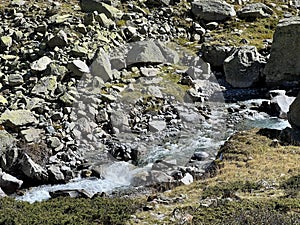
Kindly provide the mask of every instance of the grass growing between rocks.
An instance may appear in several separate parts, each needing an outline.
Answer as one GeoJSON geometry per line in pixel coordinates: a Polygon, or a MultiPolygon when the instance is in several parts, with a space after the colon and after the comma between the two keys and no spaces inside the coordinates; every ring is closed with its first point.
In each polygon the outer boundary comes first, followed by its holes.
{"type": "Polygon", "coordinates": [[[58,225],[69,224],[84,225],[101,224],[105,225],[112,224],[125,224],[130,217],[140,206],[140,202],[136,200],[121,198],[106,198],[84,199],[75,199],[64,197],[66,198],[59,198],[32,204],[16,201],[10,198],[0,198],[0,225],[16,225],[14,224],[31,225],[37,224],[50,225],[56,224],[58,225]]]}
{"type": "MultiPolygon", "coordinates": [[[[238,46],[244,45],[243,41],[244,39],[248,41],[247,45],[251,45],[256,46],[259,50],[264,48],[268,45],[263,41],[267,39],[272,39],[277,25],[280,19],[284,18],[284,13],[289,13],[292,15],[297,15],[296,9],[292,7],[288,7],[285,2],[281,1],[263,1],[263,3],[270,7],[274,12],[272,16],[268,18],[259,18],[253,21],[247,21],[235,18],[225,23],[220,25],[222,27],[219,29],[213,30],[209,33],[212,39],[212,44],[228,44],[238,46]],[[276,8],[270,5],[276,2],[276,8]]],[[[262,1],[252,0],[246,4],[261,2],[262,1]]],[[[235,5],[235,9],[238,10],[243,6],[235,5]]],[[[232,1],[228,1],[228,2],[232,4],[232,1]]]]}
{"type": "Polygon", "coordinates": [[[168,204],[158,201],[154,201],[147,203],[153,207],[153,210],[145,212],[140,212],[136,214],[136,219],[131,220],[131,224],[247,224],[251,225],[262,224],[291,224],[300,224],[300,200],[299,196],[300,190],[300,168],[299,164],[300,154],[300,147],[290,146],[280,146],[272,147],[272,140],[259,134],[257,129],[238,133],[228,140],[224,146],[220,150],[218,155],[219,159],[214,162],[215,165],[206,179],[197,181],[188,186],[181,186],[167,192],[158,195],[158,199],[173,199],[168,204]]]}

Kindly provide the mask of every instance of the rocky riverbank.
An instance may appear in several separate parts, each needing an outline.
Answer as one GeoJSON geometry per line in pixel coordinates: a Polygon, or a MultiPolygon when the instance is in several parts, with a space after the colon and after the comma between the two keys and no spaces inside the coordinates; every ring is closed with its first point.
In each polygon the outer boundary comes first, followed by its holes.
{"type": "Polygon", "coordinates": [[[286,130],[285,140],[296,140],[299,125],[297,99],[291,108],[296,109],[288,113],[290,104],[294,101],[299,85],[299,42],[300,22],[298,13],[299,1],[285,3],[268,1],[264,4],[245,1],[142,1],[96,1],[92,0],[37,2],[14,0],[0,4],[0,150],[0,188],[7,194],[12,194],[22,188],[46,184],[62,184],[78,177],[94,177],[105,179],[104,170],[117,161],[124,161],[134,166],[151,165],[150,169],[135,174],[131,185],[153,186],[163,190],[181,184],[188,184],[203,176],[217,149],[200,151],[193,140],[213,135],[215,144],[223,141],[238,122],[255,112],[265,112],[272,116],[290,120],[293,130],[286,130]],[[239,100],[265,98],[261,103],[243,104],[239,100]]]}

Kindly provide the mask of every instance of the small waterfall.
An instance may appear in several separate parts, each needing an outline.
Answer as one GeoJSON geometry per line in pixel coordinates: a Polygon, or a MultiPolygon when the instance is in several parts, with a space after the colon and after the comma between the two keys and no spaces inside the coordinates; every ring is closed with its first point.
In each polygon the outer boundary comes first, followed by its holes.
{"type": "Polygon", "coordinates": [[[108,192],[116,188],[130,185],[131,178],[134,171],[134,166],[128,163],[124,162],[115,162],[115,163],[107,167],[104,172],[105,179],[83,179],[79,178],[72,181],[66,184],[52,185],[44,185],[32,188],[27,191],[25,195],[16,197],[17,200],[26,201],[32,203],[37,201],[41,201],[46,200],[50,198],[50,193],[59,190],[74,190],[83,189],[91,194],[95,194],[101,192],[108,192]]]}

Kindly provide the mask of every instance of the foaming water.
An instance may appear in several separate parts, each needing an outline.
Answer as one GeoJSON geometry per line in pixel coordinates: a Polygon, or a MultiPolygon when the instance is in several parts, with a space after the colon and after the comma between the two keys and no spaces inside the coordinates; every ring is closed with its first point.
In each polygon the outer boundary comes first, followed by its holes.
{"type": "Polygon", "coordinates": [[[78,178],[66,184],[52,185],[44,185],[32,188],[25,193],[25,195],[16,197],[17,200],[26,201],[31,203],[39,201],[47,200],[51,197],[49,193],[59,190],[76,190],[83,189],[91,194],[95,194],[101,192],[108,192],[113,190],[116,188],[130,185],[130,181],[131,181],[134,168],[131,164],[124,162],[117,162],[104,169],[103,173],[106,179],[82,179],[78,178]]]}
{"type": "MultiPolygon", "coordinates": [[[[151,165],[158,159],[167,160],[176,160],[176,164],[183,167],[189,160],[195,151],[199,150],[207,152],[212,156],[216,153],[220,145],[223,144],[230,134],[228,127],[226,131],[226,127],[225,121],[223,115],[218,112],[214,115],[213,115],[210,122],[205,122],[196,130],[190,131],[190,133],[182,134],[177,143],[166,143],[158,145],[148,146],[149,154],[145,155],[141,164],[138,168],[129,163],[123,162],[116,162],[103,169],[103,175],[104,179],[76,179],[66,184],[56,185],[45,185],[32,188],[26,192],[24,196],[17,196],[16,199],[33,203],[33,202],[46,200],[50,198],[49,192],[53,192],[59,190],[74,190],[83,189],[89,193],[93,194],[101,192],[105,192],[109,193],[117,188],[124,187],[131,185],[131,181],[134,176],[142,171],[147,171],[151,169],[151,165]]],[[[283,129],[290,126],[287,120],[280,119],[268,116],[267,114],[255,112],[241,121],[235,129],[238,130],[242,130],[254,128],[260,128],[283,129]]]]}

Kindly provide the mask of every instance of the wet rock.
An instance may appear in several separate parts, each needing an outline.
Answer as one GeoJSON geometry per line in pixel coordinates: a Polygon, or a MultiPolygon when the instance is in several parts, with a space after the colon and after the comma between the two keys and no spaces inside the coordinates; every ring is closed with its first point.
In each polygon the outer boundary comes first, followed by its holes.
{"type": "Polygon", "coordinates": [[[198,151],[194,153],[192,157],[192,159],[200,161],[206,160],[209,156],[210,155],[206,152],[200,151],[198,151]]]}
{"type": "Polygon", "coordinates": [[[211,21],[223,21],[229,19],[234,16],[236,15],[236,13],[233,6],[232,6],[224,1],[220,0],[198,0],[200,1],[196,1],[192,2],[192,13],[193,13],[195,17],[199,18],[200,20],[211,21]]]}
{"type": "Polygon", "coordinates": [[[262,3],[255,3],[251,4],[248,4],[241,9],[237,11],[237,16],[242,19],[250,20],[254,20],[258,18],[270,17],[273,13],[273,10],[269,7],[262,3]]]}
{"type": "Polygon", "coordinates": [[[11,110],[7,110],[1,115],[0,119],[0,123],[4,124],[4,125],[9,127],[12,128],[28,125],[37,123],[37,121],[35,117],[32,112],[28,110],[24,110],[20,109],[21,110],[15,110],[9,111],[11,110]]]}
{"type": "Polygon", "coordinates": [[[15,177],[9,174],[4,172],[0,172],[0,188],[7,194],[11,194],[13,193],[21,187],[23,183],[23,181],[18,179],[15,177]]]}
{"type": "Polygon", "coordinates": [[[300,52],[299,38],[300,32],[300,17],[293,17],[281,20],[280,21],[276,28],[273,38],[270,57],[265,67],[264,72],[266,79],[266,83],[271,86],[274,85],[284,85],[290,82],[294,81],[299,82],[300,78],[300,55],[297,53],[300,52]]]}
{"type": "Polygon", "coordinates": [[[0,198],[5,197],[7,196],[4,191],[0,188],[0,198]]]}
{"type": "Polygon", "coordinates": [[[51,198],[66,197],[77,198],[92,198],[93,196],[94,195],[90,193],[83,189],[74,189],[70,190],[59,190],[51,192],[49,192],[51,198]]]}
{"type": "Polygon", "coordinates": [[[285,94],[285,92],[280,92],[280,93],[271,99],[270,103],[272,108],[273,108],[276,110],[276,114],[279,118],[286,119],[287,119],[287,114],[289,110],[290,106],[293,102],[295,99],[295,97],[290,97],[285,94]]]}
{"type": "Polygon", "coordinates": [[[90,71],[89,67],[86,64],[86,63],[80,60],[74,60],[70,63],[69,63],[68,67],[71,72],[77,77],[82,77],[84,73],[89,73],[90,71]]]}
{"type": "Polygon", "coordinates": [[[33,71],[42,71],[46,70],[48,66],[52,61],[48,56],[44,56],[42,57],[38,60],[33,62],[30,66],[33,71]]]}
{"type": "Polygon", "coordinates": [[[96,58],[91,65],[90,70],[90,71],[92,75],[93,76],[101,78],[104,82],[107,82],[113,80],[113,75],[110,62],[109,55],[102,49],[101,48],[96,58]]]}
{"type": "Polygon", "coordinates": [[[21,168],[22,173],[32,180],[35,181],[43,183],[47,181],[48,179],[48,174],[46,170],[36,163],[25,153],[24,153],[22,157],[21,159],[20,157],[19,163],[21,168]]]}
{"type": "Polygon", "coordinates": [[[57,46],[58,47],[64,47],[68,44],[68,40],[67,35],[63,30],[60,30],[57,34],[48,41],[47,44],[50,48],[53,48],[57,46]]]}
{"type": "Polygon", "coordinates": [[[300,128],[300,92],[294,101],[290,106],[289,111],[287,115],[288,116],[288,120],[292,127],[299,130],[300,128]]]}
{"type": "Polygon", "coordinates": [[[265,63],[264,57],[260,55],[257,51],[256,47],[252,46],[242,46],[235,50],[232,55],[225,59],[224,64],[224,69],[226,80],[228,83],[234,87],[243,88],[254,86],[260,79],[262,74],[262,70],[265,63]]]}
{"type": "Polygon", "coordinates": [[[61,171],[59,167],[54,165],[52,165],[48,168],[49,180],[52,183],[61,183],[65,181],[65,179],[64,175],[61,171]]]}

